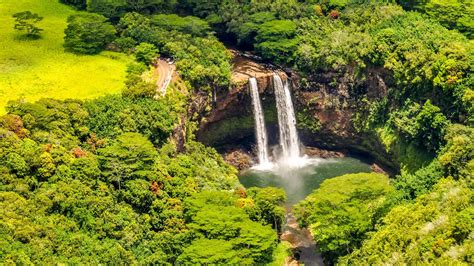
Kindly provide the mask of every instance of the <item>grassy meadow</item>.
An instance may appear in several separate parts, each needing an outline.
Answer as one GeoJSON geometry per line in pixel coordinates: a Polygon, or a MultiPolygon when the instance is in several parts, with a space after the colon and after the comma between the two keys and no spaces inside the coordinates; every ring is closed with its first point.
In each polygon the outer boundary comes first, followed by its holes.
{"type": "Polygon", "coordinates": [[[68,16],[77,12],[68,6],[61,4],[56,0],[0,0],[0,114],[5,113],[5,106],[9,100],[23,99],[27,101],[35,101],[41,98],[91,98],[110,93],[117,93],[122,89],[125,76],[125,68],[129,58],[123,54],[110,52],[104,52],[98,55],[91,56],[77,55],[65,52],[63,46],[64,29],[68,26],[66,21],[68,16]],[[20,33],[13,29],[14,21],[11,14],[29,10],[45,18],[36,25],[44,30],[41,34],[41,39],[35,40],[25,40],[20,33]]]}

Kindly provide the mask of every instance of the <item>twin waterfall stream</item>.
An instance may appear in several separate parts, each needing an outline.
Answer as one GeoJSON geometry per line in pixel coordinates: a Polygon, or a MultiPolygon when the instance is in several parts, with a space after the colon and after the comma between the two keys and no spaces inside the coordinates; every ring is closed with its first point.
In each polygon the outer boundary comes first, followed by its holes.
{"type": "MultiPolygon", "coordinates": [[[[288,81],[283,82],[279,75],[273,74],[273,83],[278,116],[279,136],[279,142],[281,150],[277,160],[278,165],[292,166],[301,162],[299,142],[296,126],[296,120],[288,81]]],[[[255,130],[257,149],[259,164],[256,168],[262,168],[264,169],[271,168],[275,165],[270,162],[268,143],[268,138],[266,130],[264,115],[259,94],[257,82],[256,78],[249,78],[249,84],[253,107],[255,123],[255,130]]]]}
{"type": "Polygon", "coordinates": [[[269,164],[268,145],[267,135],[264,118],[263,110],[261,105],[261,101],[259,95],[259,91],[256,78],[250,78],[249,83],[253,108],[255,123],[255,131],[259,164],[264,165],[269,164]]]}

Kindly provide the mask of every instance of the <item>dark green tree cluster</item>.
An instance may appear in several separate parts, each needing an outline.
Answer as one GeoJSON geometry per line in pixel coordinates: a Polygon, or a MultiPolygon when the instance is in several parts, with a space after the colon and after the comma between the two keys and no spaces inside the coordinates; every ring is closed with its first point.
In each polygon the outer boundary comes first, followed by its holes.
{"type": "Polygon", "coordinates": [[[416,103],[413,103],[408,100],[405,104],[406,108],[391,113],[391,117],[393,125],[402,137],[403,137],[408,141],[414,142],[416,144],[429,151],[437,151],[444,143],[444,136],[449,124],[449,121],[441,112],[440,108],[431,104],[430,100],[427,100],[423,106],[416,103]]]}
{"type": "Polygon", "coordinates": [[[408,10],[416,10],[424,13],[432,19],[440,22],[444,26],[451,29],[456,29],[463,33],[470,38],[474,37],[474,23],[472,19],[474,15],[474,2],[467,0],[451,0],[447,1],[439,0],[413,0],[409,1],[396,1],[408,10]]]}
{"type": "Polygon", "coordinates": [[[468,265],[473,263],[473,239],[468,235],[472,234],[474,217],[474,209],[472,203],[473,196],[472,189],[463,182],[458,182],[447,178],[436,185],[433,191],[417,198],[415,202],[400,205],[392,209],[369,239],[363,242],[363,246],[339,261],[341,265],[366,264],[383,264],[387,263],[400,264],[426,264],[449,265],[457,264],[462,265],[468,265]]]}
{"type": "Polygon", "coordinates": [[[68,26],[65,31],[65,41],[64,45],[66,49],[76,53],[87,54],[96,54],[103,50],[105,46],[114,40],[116,31],[114,27],[110,24],[104,16],[96,14],[89,13],[87,14],[79,14],[68,17],[68,26]]]}
{"type": "Polygon", "coordinates": [[[8,108],[9,113],[0,118],[0,260],[9,263],[29,263],[152,264],[167,265],[177,263],[264,263],[270,261],[276,245],[277,234],[266,221],[254,217],[255,212],[262,216],[272,216],[285,196],[271,203],[278,205],[256,210],[253,198],[245,194],[238,182],[235,169],[225,163],[216,151],[190,139],[185,144],[183,153],[178,152],[171,136],[179,114],[183,112],[182,103],[175,102],[180,97],[165,97],[155,100],[143,98],[133,99],[117,96],[108,96],[87,102],[72,100],[63,101],[44,99],[36,103],[12,102],[8,108]],[[214,251],[223,249],[230,253],[221,254],[214,251]],[[245,206],[239,202],[249,202],[245,206]]]}
{"type": "Polygon", "coordinates": [[[319,248],[329,263],[334,263],[339,256],[348,254],[360,246],[367,233],[373,230],[374,226],[373,221],[379,207],[381,207],[386,196],[394,190],[392,186],[390,186],[388,177],[381,174],[369,173],[351,174],[330,179],[323,182],[320,187],[311,194],[303,201],[296,206],[295,213],[301,225],[310,228],[318,244],[319,248]]]}

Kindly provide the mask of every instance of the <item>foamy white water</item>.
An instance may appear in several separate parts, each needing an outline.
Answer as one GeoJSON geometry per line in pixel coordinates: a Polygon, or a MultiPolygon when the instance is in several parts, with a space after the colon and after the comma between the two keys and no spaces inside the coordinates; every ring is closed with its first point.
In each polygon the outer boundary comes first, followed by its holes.
{"type": "Polygon", "coordinates": [[[296,126],[296,120],[288,82],[283,82],[278,74],[274,74],[273,78],[276,103],[278,117],[280,144],[282,151],[279,161],[287,162],[289,164],[293,164],[297,165],[305,161],[300,156],[300,152],[299,141],[296,126]]]}

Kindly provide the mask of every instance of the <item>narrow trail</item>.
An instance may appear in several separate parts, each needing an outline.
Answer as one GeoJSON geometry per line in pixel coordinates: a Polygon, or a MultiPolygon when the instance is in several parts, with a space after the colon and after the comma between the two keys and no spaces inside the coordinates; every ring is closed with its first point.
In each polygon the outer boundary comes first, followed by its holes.
{"type": "Polygon", "coordinates": [[[293,250],[293,258],[288,260],[285,265],[295,265],[302,264],[306,266],[324,266],[323,260],[321,256],[317,251],[316,244],[309,230],[300,228],[294,216],[291,212],[288,212],[286,216],[286,221],[281,238],[282,241],[286,241],[290,243],[293,250]]]}
{"type": "Polygon", "coordinates": [[[172,79],[174,71],[175,71],[175,65],[171,64],[164,60],[160,59],[158,59],[156,64],[155,65],[154,75],[158,77],[157,83],[157,89],[156,94],[157,96],[164,95],[169,84],[172,79]]]}

